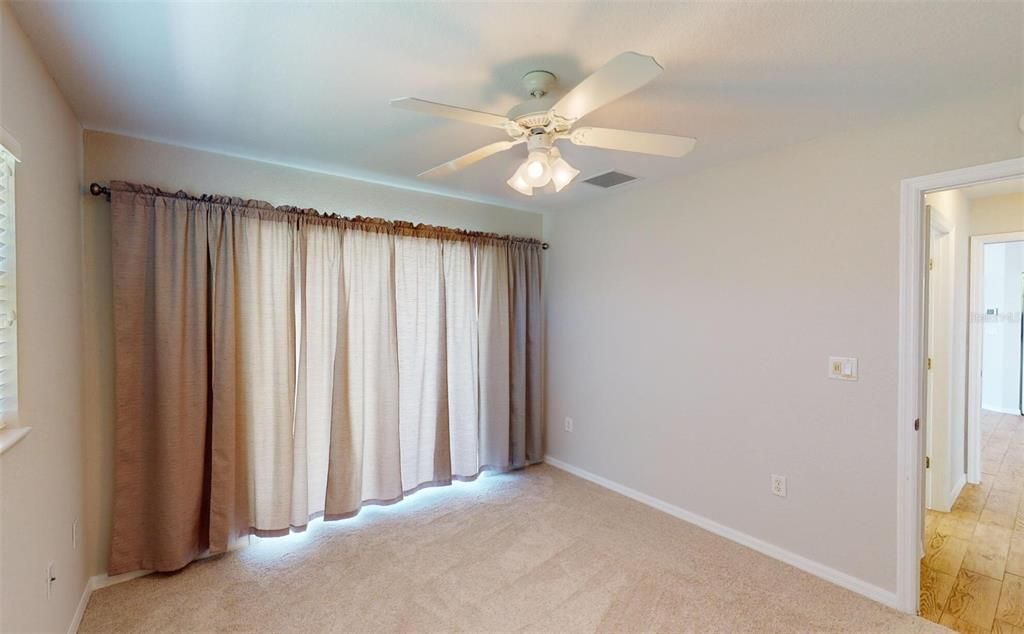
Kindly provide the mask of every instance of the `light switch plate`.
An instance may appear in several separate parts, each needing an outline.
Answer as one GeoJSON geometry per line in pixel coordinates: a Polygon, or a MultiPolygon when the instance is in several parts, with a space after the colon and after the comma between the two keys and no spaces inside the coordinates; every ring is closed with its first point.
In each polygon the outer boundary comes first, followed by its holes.
{"type": "Polygon", "coordinates": [[[858,358],[829,356],[828,377],[832,379],[851,381],[856,381],[858,378],[858,358]]]}

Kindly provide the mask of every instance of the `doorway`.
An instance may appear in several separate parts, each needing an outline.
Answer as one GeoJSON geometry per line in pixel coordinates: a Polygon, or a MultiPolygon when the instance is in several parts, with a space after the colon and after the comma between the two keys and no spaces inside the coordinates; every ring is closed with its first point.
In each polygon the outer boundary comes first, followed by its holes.
{"type": "MultiPolygon", "coordinates": [[[[901,415],[916,411],[911,444],[901,428],[901,526],[899,598],[903,609],[911,607],[924,617],[960,631],[990,631],[1024,626],[1024,447],[1024,417],[1020,416],[1021,349],[1024,255],[1024,161],[1011,161],[904,182],[904,219],[916,210],[917,241],[917,298],[904,276],[905,300],[918,301],[917,305],[901,303],[901,338],[901,415]],[[1013,409],[1009,415],[977,405],[990,402],[995,378],[1001,387],[1012,386],[1013,409]],[[1010,247],[1009,237],[1021,242],[1020,256],[1010,247]],[[916,350],[902,335],[916,333],[916,350]],[[916,585],[913,598],[906,590],[916,585]],[[916,321],[907,325],[908,312],[916,321]]],[[[915,243],[904,233],[904,247],[915,243]]]]}
{"type": "Polygon", "coordinates": [[[980,405],[983,410],[1005,414],[1021,415],[1022,394],[1022,335],[1024,328],[1021,317],[1024,306],[1024,232],[976,236],[971,242],[976,252],[975,281],[979,290],[976,306],[972,306],[972,313],[979,321],[980,405]]]}

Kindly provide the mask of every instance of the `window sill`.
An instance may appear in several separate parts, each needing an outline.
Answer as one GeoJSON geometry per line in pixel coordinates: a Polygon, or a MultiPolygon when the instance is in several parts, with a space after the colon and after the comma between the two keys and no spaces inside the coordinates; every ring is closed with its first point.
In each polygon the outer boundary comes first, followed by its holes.
{"type": "Polygon", "coordinates": [[[31,431],[32,427],[13,427],[9,428],[0,429],[0,455],[4,454],[26,436],[31,431]]]}

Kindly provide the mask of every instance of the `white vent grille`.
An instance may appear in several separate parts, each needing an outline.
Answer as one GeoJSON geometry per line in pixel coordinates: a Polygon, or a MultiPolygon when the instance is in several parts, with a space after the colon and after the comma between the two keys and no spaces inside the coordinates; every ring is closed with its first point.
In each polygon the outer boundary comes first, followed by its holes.
{"type": "Polygon", "coordinates": [[[635,177],[616,171],[610,171],[587,179],[586,178],[583,182],[596,186],[604,188],[609,188],[618,186],[638,179],[635,177]]]}
{"type": "Polygon", "coordinates": [[[15,228],[15,157],[0,144],[0,428],[16,422],[18,409],[17,368],[16,277],[15,228]]]}

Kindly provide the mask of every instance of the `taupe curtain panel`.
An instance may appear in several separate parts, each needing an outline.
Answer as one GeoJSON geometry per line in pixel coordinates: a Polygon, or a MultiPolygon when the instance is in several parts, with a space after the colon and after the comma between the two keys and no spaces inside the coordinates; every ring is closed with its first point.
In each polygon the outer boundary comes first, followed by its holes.
{"type": "Polygon", "coordinates": [[[116,393],[115,501],[109,573],[179,569],[205,552],[223,552],[241,535],[282,535],[321,515],[330,520],[355,515],[363,504],[395,502],[416,488],[475,477],[483,469],[508,470],[540,461],[543,457],[541,255],[539,243],[380,221],[322,216],[316,212],[227,197],[169,194],[147,186],[111,182],[113,245],[116,393]]]}

